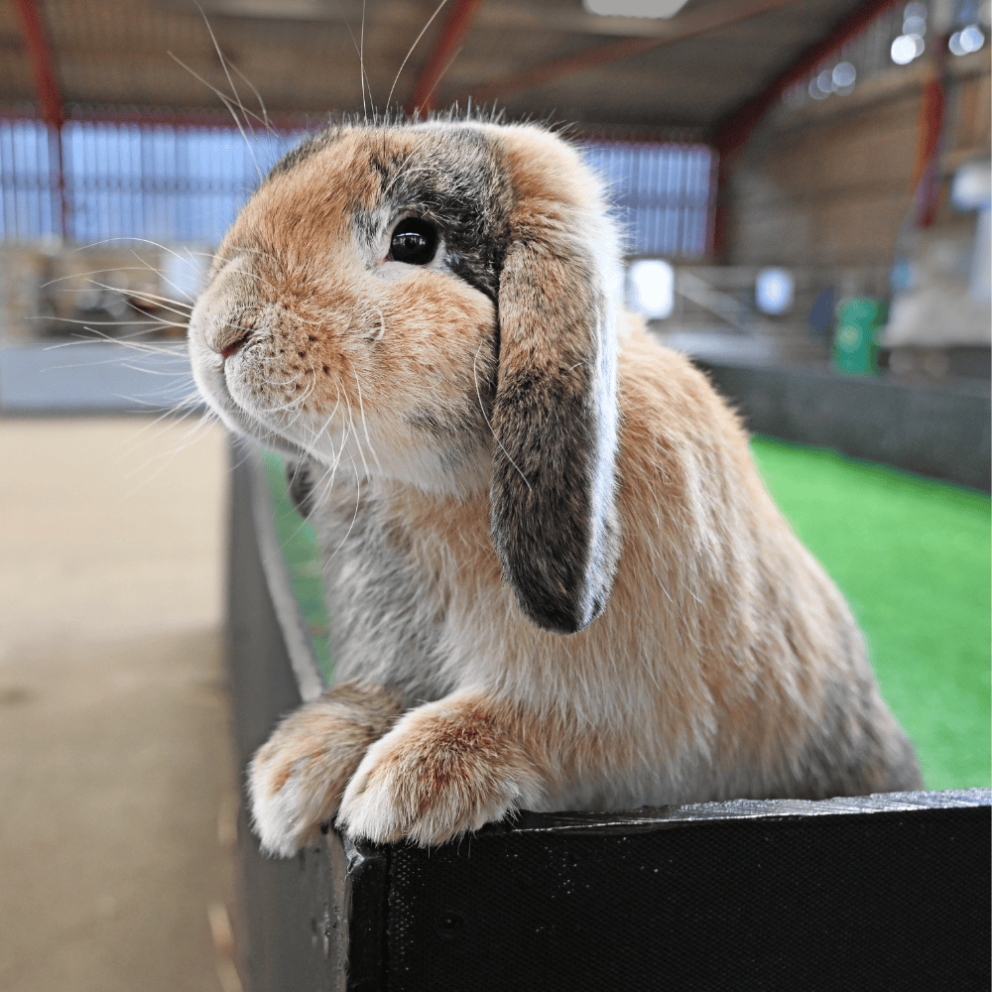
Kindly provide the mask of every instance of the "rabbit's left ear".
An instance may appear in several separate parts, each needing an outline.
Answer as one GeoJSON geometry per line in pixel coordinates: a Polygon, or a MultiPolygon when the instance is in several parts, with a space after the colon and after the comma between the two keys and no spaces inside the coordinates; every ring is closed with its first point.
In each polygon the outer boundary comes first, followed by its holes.
{"type": "Polygon", "coordinates": [[[542,629],[564,634],[580,631],[604,611],[613,583],[621,543],[615,501],[615,465],[617,445],[616,326],[620,308],[618,278],[616,236],[595,184],[572,150],[550,136],[541,135],[536,158],[525,148],[510,151],[515,199],[510,217],[508,246],[500,279],[498,306],[500,336],[497,387],[491,424],[496,438],[490,500],[492,537],[506,577],[527,617],[542,629]]]}

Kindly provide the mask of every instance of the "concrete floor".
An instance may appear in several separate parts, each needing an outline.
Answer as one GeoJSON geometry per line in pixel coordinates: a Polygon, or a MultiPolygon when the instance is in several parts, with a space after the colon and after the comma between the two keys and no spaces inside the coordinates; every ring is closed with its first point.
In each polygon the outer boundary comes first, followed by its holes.
{"type": "Polygon", "coordinates": [[[227,839],[235,800],[227,737],[227,710],[222,663],[224,506],[227,470],[222,433],[212,426],[190,444],[187,425],[132,417],[117,419],[0,420],[0,988],[7,992],[194,992],[238,989],[230,964],[216,948],[224,943],[225,904],[231,900],[231,865],[227,839]]]}

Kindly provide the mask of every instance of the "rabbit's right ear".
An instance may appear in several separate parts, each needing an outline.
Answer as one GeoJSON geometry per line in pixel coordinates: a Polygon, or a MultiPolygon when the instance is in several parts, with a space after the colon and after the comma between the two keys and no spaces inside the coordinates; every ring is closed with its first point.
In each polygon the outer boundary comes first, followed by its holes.
{"type": "Polygon", "coordinates": [[[504,134],[514,199],[498,294],[499,350],[496,393],[491,424],[497,441],[490,494],[491,532],[506,580],[513,587],[522,610],[538,627],[558,633],[581,631],[603,611],[612,588],[621,543],[615,500],[615,462],[617,446],[616,323],[620,312],[618,242],[597,183],[573,150],[547,132],[523,128],[504,134]]]}

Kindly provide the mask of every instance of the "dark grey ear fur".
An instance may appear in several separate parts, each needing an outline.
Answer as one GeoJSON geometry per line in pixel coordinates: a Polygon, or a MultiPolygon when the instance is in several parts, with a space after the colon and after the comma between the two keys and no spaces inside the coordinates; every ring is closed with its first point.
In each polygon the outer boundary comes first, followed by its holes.
{"type": "Polygon", "coordinates": [[[620,549],[620,532],[615,502],[615,463],[617,442],[616,347],[617,302],[609,299],[592,252],[561,234],[561,226],[534,217],[512,237],[501,276],[499,297],[500,353],[492,426],[497,440],[490,498],[492,538],[503,567],[504,577],[513,586],[521,609],[538,628],[562,634],[579,632],[603,612],[611,591],[620,549]]]}

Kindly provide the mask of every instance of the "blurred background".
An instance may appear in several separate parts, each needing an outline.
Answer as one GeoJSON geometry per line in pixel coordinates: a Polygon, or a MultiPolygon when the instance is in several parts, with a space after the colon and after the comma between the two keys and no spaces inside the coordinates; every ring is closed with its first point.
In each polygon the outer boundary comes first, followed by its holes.
{"type": "Polygon", "coordinates": [[[985,0],[448,0],[108,0],[0,0],[0,795],[0,865],[0,985],[4,990],[237,989],[237,892],[229,864],[241,775],[229,760],[223,645],[226,445],[219,428],[201,417],[183,348],[185,321],[217,243],[264,171],[306,132],[348,114],[486,107],[563,127],[609,184],[626,236],[628,305],[644,314],[657,338],[691,355],[746,417],[765,479],[797,530],[841,585],[863,624],[886,697],[915,738],[929,788],[989,785],[990,2],[985,0]]]}

